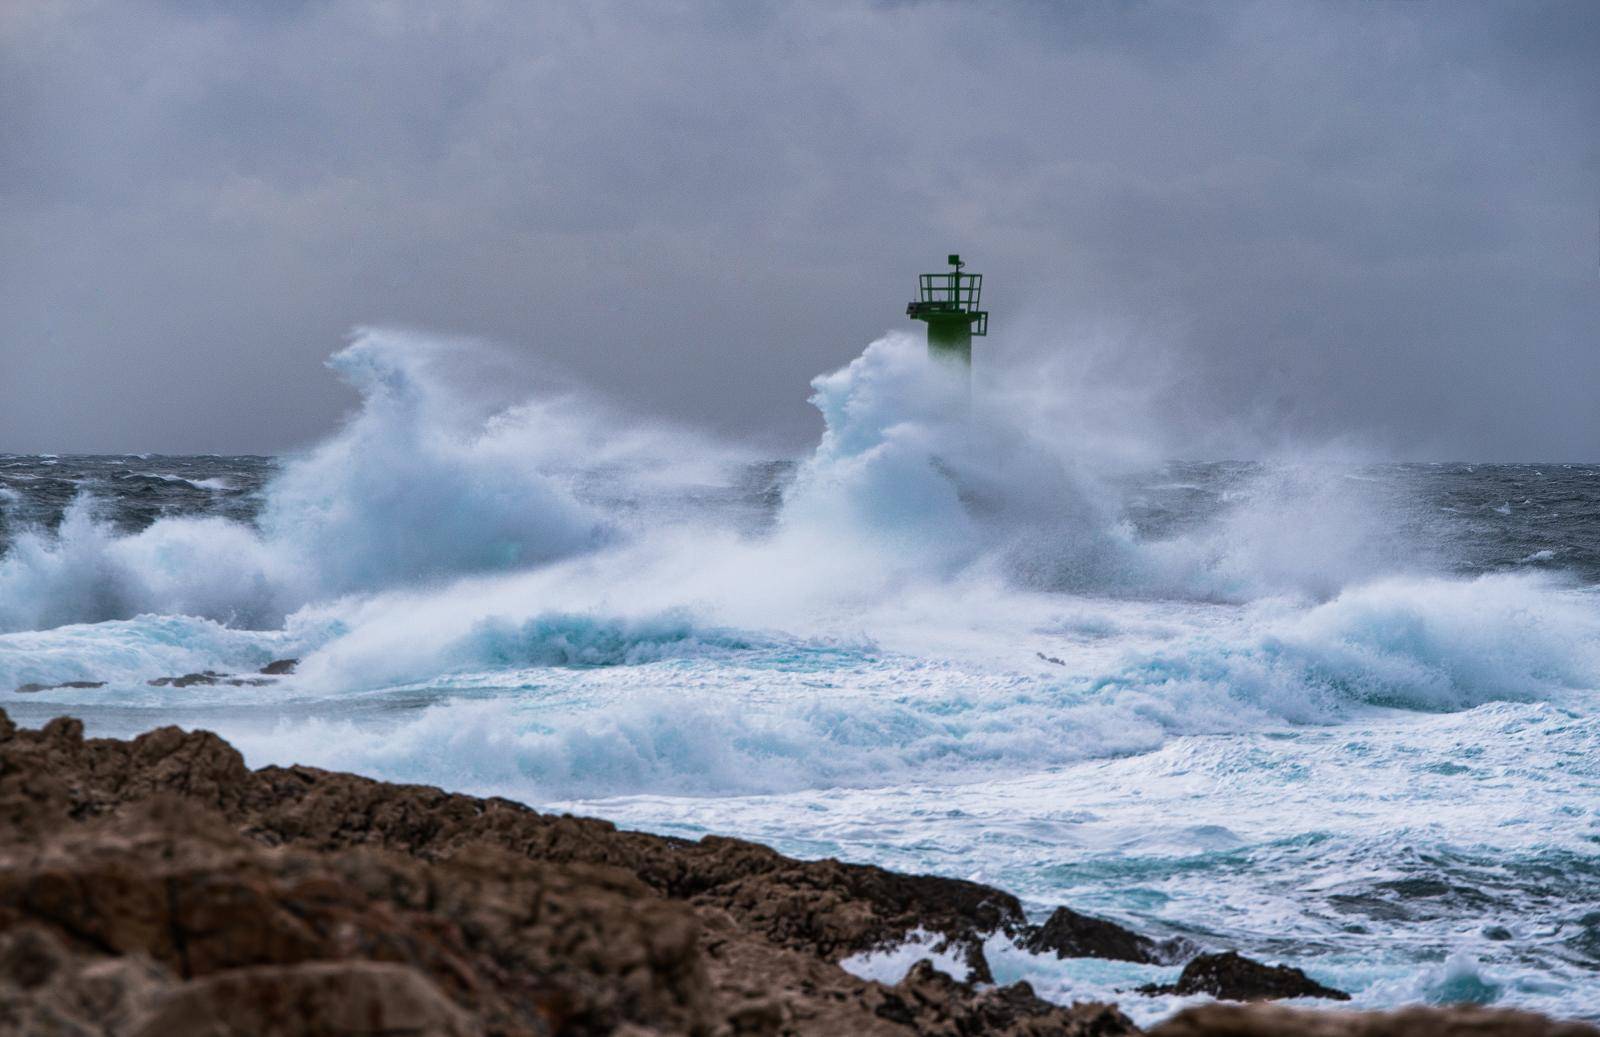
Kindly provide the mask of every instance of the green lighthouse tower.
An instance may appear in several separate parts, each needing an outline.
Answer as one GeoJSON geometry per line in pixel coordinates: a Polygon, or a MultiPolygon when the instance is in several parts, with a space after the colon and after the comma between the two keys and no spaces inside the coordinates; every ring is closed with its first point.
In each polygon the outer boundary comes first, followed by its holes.
{"type": "Polygon", "coordinates": [[[986,335],[988,312],[979,309],[983,275],[961,272],[964,265],[958,254],[950,254],[947,259],[953,270],[946,273],[926,273],[919,276],[919,298],[907,305],[907,317],[927,322],[929,355],[936,359],[957,361],[969,368],[971,363],[971,341],[973,337],[986,335]]]}

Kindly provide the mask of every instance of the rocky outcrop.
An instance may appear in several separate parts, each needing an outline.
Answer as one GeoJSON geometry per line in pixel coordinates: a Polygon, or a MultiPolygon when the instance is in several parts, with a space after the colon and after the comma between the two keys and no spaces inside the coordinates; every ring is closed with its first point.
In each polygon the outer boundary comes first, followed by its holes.
{"type": "Polygon", "coordinates": [[[1028,983],[1019,982],[1003,987],[992,987],[975,993],[968,984],[958,983],[925,960],[915,964],[904,980],[888,993],[875,1010],[877,1015],[909,1025],[921,1033],[945,1033],[970,1034],[1075,1032],[1087,1035],[1118,1035],[1136,1032],[1122,1013],[1107,1005],[1077,1006],[1071,1016],[1064,1019],[1059,1009],[1037,997],[1028,983]]]}
{"type": "MultiPolygon", "coordinates": [[[[982,936],[998,929],[1060,953],[1159,952],[1159,946],[1104,921],[1060,914],[1032,931],[1013,896],[979,884],[825,861],[796,861],[756,844],[721,837],[692,842],[618,830],[606,821],[547,815],[502,799],[480,799],[301,767],[251,769],[216,735],[164,728],[128,741],[84,738],[81,722],[61,717],[36,731],[18,730],[0,711],[0,1034],[164,1035],[211,1034],[449,1035],[650,1034],[1002,1035],[1108,1037],[1139,1032],[1114,1006],[1046,1003],[1023,982],[1001,987],[957,981],[923,961],[895,986],[858,979],[836,964],[843,956],[896,943],[919,928],[980,957],[982,936]]],[[[1250,1016],[1184,1017],[1182,1034],[1260,1032],[1250,1016]]],[[[1423,1020],[1377,1034],[1430,1032],[1423,1020]]]]}
{"type": "Polygon", "coordinates": [[[1313,981],[1300,969],[1282,965],[1270,966],[1251,960],[1233,952],[1200,955],[1189,961],[1175,984],[1166,986],[1149,986],[1140,989],[1144,993],[1185,995],[1206,994],[1221,999],[1237,1001],[1256,1001],[1308,997],[1345,1001],[1350,999],[1348,994],[1313,981]]]}
{"type": "Polygon", "coordinates": [[[469,1037],[482,1032],[470,1015],[459,1008],[413,968],[376,962],[318,962],[286,967],[272,966],[237,969],[181,985],[163,997],[133,1033],[135,1037],[171,1037],[178,1034],[229,1034],[338,1035],[344,1037],[392,1037],[415,1034],[442,1037],[469,1037]]]}
{"type": "Polygon", "coordinates": [[[81,722],[63,717],[36,731],[19,731],[0,713],[0,940],[0,1033],[273,1033],[694,1034],[863,1033],[1121,1034],[1137,1032],[1113,1007],[1051,1005],[1022,988],[984,990],[923,969],[893,987],[857,979],[834,964],[840,956],[896,939],[917,926],[963,938],[1023,919],[1016,899],[981,885],[824,862],[797,862],[755,844],[715,838],[693,843],[619,831],[605,822],[539,814],[525,807],[302,768],[247,769],[238,753],[214,735],[164,728],[128,741],[84,739],[81,722]]]}
{"type": "Polygon", "coordinates": [[[366,976],[376,997],[384,979],[355,966],[383,963],[421,1005],[449,1003],[493,1033],[608,1032],[624,1022],[649,1022],[674,1033],[712,1029],[712,994],[698,946],[695,913],[685,904],[652,896],[635,878],[614,869],[554,866],[517,857],[498,847],[472,845],[430,862],[365,847],[331,854],[262,847],[215,813],[163,794],[103,817],[0,850],[0,928],[37,927],[78,955],[146,959],[172,980],[150,1002],[155,1018],[245,992],[274,1019],[275,1003],[318,1003],[331,978],[302,968],[313,963],[344,963],[343,977],[366,976]],[[198,989],[183,981],[209,980],[198,989]]]}
{"type": "MultiPolygon", "coordinates": [[[[834,861],[796,861],[759,844],[711,836],[696,843],[622,831],[603,821],[541,814],[511,801],[453,795],[433,788],[390,784],[303,767],[247,769],[238,753],[215,735],[163,727],[128,742],[82,738],[81,723],[63,717],[38,732],[18,732],[3,750],[15,763],[16,780],[54,798],[75,817],[93,817],[160,792],[176,792],[216,810],[258,842],[331,850],[367,845],[427,858],[442,857],[470,844],[487,843],[548,863],[602,865],[627,870],[657,894],[707,909],[718,908],[770,943],[832,960],[894,943],[919,926],[968,947],[995,930],[1020,931],[1026,922],[1016,897],[981,884],[929,876],[911,876],[834,861]]],[[[0,775],[0,812],[6,808],[8,775],[0,775]]]]}
{"type": "Polygon", "coordinates": [[[1106,920],[1082,914],[1065,907],[1058,907],[1042,926],[1028,928],[1020,943],[1034,953],[1053,953],[1059,958],[1090,957],[1150,964],[1173,964],[1193,956],[1199,949],[1182,938],[1156,941],[1106,920]]]}

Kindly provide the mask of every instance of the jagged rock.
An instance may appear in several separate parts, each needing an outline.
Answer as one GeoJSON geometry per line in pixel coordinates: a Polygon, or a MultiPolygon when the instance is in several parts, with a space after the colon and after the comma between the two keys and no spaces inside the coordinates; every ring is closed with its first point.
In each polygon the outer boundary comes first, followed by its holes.
{"type": "Polygon", "coordinates": [[[139,955],[105,959],[76,954],[50,928],[23,922],[0,931],[0,1033],[31,1036],[37,1034],[125,1034],[132,1021],[147,1014],[158,992],[176,982],[176,977],[147,958],[139,955]]]}
{"type": "Polygon", "coordinates": [[[280,676],[294,673],[299,663],[298,659],[291,658],[272,661],[258,671],[260,674],[271,676],[280,676]]]}
{"type": "MultiPolygon", "coordinates": [[[[331,853],[267,848],[245,837],[220,816],[178,798],[159,796],[29,842],[0,848],[0,932],[21,925],[42,928],[79,956],[150,959],[178,980],[219,977],[212,985],[165,992],[145,1033],[172,1033],[159,1021],[224,1013],[228,1004],[261,1014],[261,1026],[241,1032],[307,1032],[288,1025],[297,1010],[326,1014],[325,1032],[342,1032],[325,1000],[336,992],[332,977],[364,978],[351,997],[380,1001],[383,976],[355,970],[317,975],[298,968],[312,962],[391,963],[417,979],[404,981],[410,998],[438,1019],[474,1018],[496,1032],[604,1032],[627,1021],[688,1032],[711,1027],[712,1005],[691,908],[653,895],[636,878],[614,868],[550,866],[480,843],[429,863],[393,852],[359,847],[331,853]],[[426,1007],[446,996],[455,1007],[448,1013],[426,1007]]],[[[467,1031],[440,1023],[439,1033],[467,1031]]]]}
{"type": "Polygon", "coordinates": [[[61,969],[68,959],[66,951],[47,929],[31,925],[21,925],[0,936],[0,976],[23,990],[34,990],[50,981],[61,969]]]}
{"type": "Polygon", "coordinates": [[[433,1037],[471,1037],[482,1032],[466,1013],[446,998],[433,983],[413,968],[376,962],[320,962],[286,967],[274,966],[240,969],[177,986],[163,995],[152,1012],[140,1021],[132,1037],[171,1037],[223,1034],[348,1037],[398,1037],[403,1034],[433,1037]]]}
{"type": "Polygon", "coordinates": [[[1189,961],[1174,985],[1142,987],[1140,992],[1183,995],[1204,994],[1233,1001],[1253,1001],[1305,997],[1313,997],[1344,1001],[1351,999],[1348,994],[1313,981],[1300,969],[1284,965],[1268,966],[1232,952],[1218,954],[1203,954],[1189,961]]]}
{"type": "Polygon", "coordinates": [[[778,944],[820,953],[832,961],[862,951],[898,945],[917,928],[944,937],[939,950],[954,950],[966,960],[975,981],[987,982],[993,979],[981,952],[984,937],[996,931],[1019,931],[1025,922],[1021,906],[1014,896],[977,883],[930,876],[906,876],[870,866],[848,865],[832,860],[805,862],[785,858],[766,848],[730,839],[708,838],[689,851],[698,879],[685,885],[668,884],[668,891],[694,890],[694,903],[721,907],[778,944]],[[718,880],[703,891],[694,888],[707,879],[718,880]]]}
{"type": "MultiPolygon", "coordinates": [[[[1016,898],[979,884],[822,861],[795,861],[757,844],[713,837],[695,843],[618,830],[608,822],[544,815],[510,801],[474,798],[298,767],[249,770],[236,750],[212,734],[164,727],[129,741],[84,738],[81,722],[61,717],[38,731],[17,730],[0,711],[0,933],[36,926],[67,949],[71,974],[104,962],[141,962],[154,974],[115,1032],[159,1032],[179,1006],[202,1027],[234,1001],[321,996],[303,968],[313,962],[392,964],[410,971],[481,1029],[505,1033],[606,1032],[884,1034],[940,1031],[944,1020],[964,1020],[962,1032],[1007,1034],[1088,1033],[1063,1026],[1076,1010],[962,984],[897,993],[842,971],[836,960],[920,928],[977,945],[983,933],[1023,925],[1016,898]]],[[[293,1028],[280,1011],[259,1025],[293,1028]]]]}
{"type": "MultiPolygon", "coordinates": [[[[996,989],[954,980],[924,963],[894,987],[859,979],[835,964],[843,956],[894,942],[920,927],[960,946],[996,929],[1016,936],[1026,931],[1017,899],[988,886],[826,861],[796,861],[754,843],[712,837],[695,842],[617,830],[610,822],[542,814],[507,800],[474,798],[301,767],[248,769],[238,752],[214,734],[163,728],[130,740],[84,739],[81,721],[59,717],[38,730],[21,730],[0,710],[0,1036],[47,1033],[92,1035],[378,1033],[801,1035],[903,1037],[913,1034],[1106,1037],[1138,1033],[1111,1005],[1050,1005],[1022,983],[996,989]]],[[[1228,1030],[1230,1016],[1192,1017],[1172,1034],[1314,1033],[1364,1016],[1262,1016],[1265,1028],[1228,1030]]],[[[1600,1037],[1591,1030],[1510,1013],[1471,1033],[1475,1037],[1600,1037]]],[[[1406,1016],[1401,1029],[1331,1029],[1328,1037],[1468,1033],[1467,1028],[1427,1030],[1428,1019],[1457,1020],[1450,1010],[1406,1016]]]]}
{"type": "Polygon", "coordinates": [[[1065,907],[1058,907],[1043,925],[1029,928],[1021,941],[1025,948],[1035,953],[1054,952],[1058,958],[1090,957],[1153,964],[1173,964],[1195,954],[1199,949],[1183,939],[1155,941],[1107,920],[1082,914],[1065,907]]]}
{"type": "Polygon", "coordinates": [[[924,959],[917,963],[885,999],[891,1014],[904,1016],[922,1033],[982,1034],[1001,1033],[1056,1034],[1066,1037],[1112,1037],[1139,1034],[1138,1028],[1113,1005],[1085,1002],[1062,1007],[1040,999],[1027,982],[978,990],[968,983],[956,981],[924,959]]]}
{"type": "Polygon", "coordinates": [[[1298,1037],[1600,1037],[1600,1029],[1585,1023],[1557,1021],[1529,1012],[1473,1006],[1413,1007],[1391,1012],[1322,1012],[1263,1004],[1241,1005],[1214,1003],[1185,1009],[1153,1029],[1150,1037],[1281,1037],[1292,1034],[1298,1037]]]}

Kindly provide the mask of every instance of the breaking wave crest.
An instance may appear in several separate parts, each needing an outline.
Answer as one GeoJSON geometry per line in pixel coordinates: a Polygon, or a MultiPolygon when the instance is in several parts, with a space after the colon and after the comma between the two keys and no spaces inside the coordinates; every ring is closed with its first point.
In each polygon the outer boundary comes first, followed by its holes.
{"type": "Polygon", "coordinates": [[[592,547],[608,536],[605,518],[579,503],[560,479],[549,472],[548,448],[523,449],[531,435],[511,411],[484,416],[450,389],[442,371],[466,347],[393,332],[363,331],[328,366],[361,394],[361,407],[340,432],[308,453],[289,460],[268,487],[257,526],[216,518],[161,518],[138,533],[124,534],[96,516],[96,501],[80,496],[56,530],[25,530],[0,560],[0,630],[19,630],[132,617],[144,612],[195,615],[238,626],[271,627],[301,605],[339,595],[537,563],[592,547]]]}
{"type": "MultiPolygon", "coordinates": [[[[663,522],[704,523],[709,515],[673,515],[654,505],[666,484],[701,485],[727,476],[715,469],[726,448],[634,426],[569,394],[540,396],[506,409],[486,408],[450,380],[470,347],[407,334],[366,330],[329,361],[330,367],[361,394],[360,408],[335,436],[285,464],[268,486],[255,525],[213,517],[165,517],[130,535],[99,518],[99,501],[80,497],[56,528],[23,531],[0,559],[0,631],[129,618],[144,612],[196,615],[235,626],[274,627],[296,609],[349,595],[436,584],[472,574],[517,572],[650,536],[663,522]],[[607,504],[583,500],[578,485],[602,469],[612,484],[607,504]]],[[[1121,501],[1113,482],[1126,458],[1093,455],[1087,436],[1061,437],[1054,414],[1002,381],[971,402],[961,379],[927,360],[912,338],[896,334],[874,343],[850,365],[815,380],[813,401],[826,422],[821,441],[784,494],[773,533],[745,561],[773,594],[810,579],[803,567],[826,572],[839,600],[875,599],[907,580],[925,583],[983,570],[1021,589],[1247,600],[1276,592],[1328,597],[1351,581],[1390,573],[1398,560],[1372,557],[1371,544],[1395,541],[1392,522],[1325,490],[1325,478],[1273,479],[1238,492],[1251,498],[1204,528],[1155,543],[1142,541],[1119,513],[1121,501]]]]}
{"type": "MultiPolygon", "coordinates": [[[[1179,636],[1119,651],[1090,670],[1057,674],[1018,650],[1007,664],[925,650],[909,656],[869,643],[743,635],[699,626],[684,612],[621,624],[572,615],[546,615],[520,623],[474,623],[411,671],[454,674],[465,686],[505,685],[525,692],[489,702],[446,699],[391,729],[326,719],[289,724],[245,743],[263,761],[292,759],[477,790],[500,789],[533,799],[649,793],[761,793],[927,779],[972,779],[1153,750],[1175,737],[1333,722],[1374,706],[1426,712],[1457,711],[1499,701],[1566,701],[1600,684],[1600,617],[1591,598],[1525,575],[1468,580],[1384,581],[1349,590],[1305,611],[1270,601],[1220,622],[1190,621],[1179,636]],[[548,666],[584,667],[583,671],[543,676],[548,666]]],[[[335,641],[324,672],[313,654],[310,672],[352,674],[351,663],[387,657],[335,641]]],[[[1135,628],[1143,618],[1129,611],[1111,618],[1135,628]]]]}

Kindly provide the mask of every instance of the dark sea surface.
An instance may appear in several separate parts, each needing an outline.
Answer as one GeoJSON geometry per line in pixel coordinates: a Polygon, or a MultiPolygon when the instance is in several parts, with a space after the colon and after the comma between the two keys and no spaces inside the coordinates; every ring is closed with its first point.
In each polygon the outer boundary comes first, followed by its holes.
{"type": "MultiPolygon", "coordinates": [[[[1317,466],[1315,478],[1367,485],[1359,495],[1382,501],[1399,521],[1395,540],[1408,555],[1417,553],[1416,533],[1428,537],[1424,549],[1441,569],[1464,575],[1533,568],[1556,572],[1587,583],[1600,582],[1600,465],[1561,463],[1538,464],[1392,463],[1317,466]]],[[[162,517],[213,516],[254,524],[263,502],[263,488],[279,466],[272,457],[205,455],[0,455],[0,551],[21,531],[53,531],[74,499],[87,499],[94,515],[122,533],[136,533],[162,517]]],[[[1144,538],[1159,539],[1212,522],[1241,496],[1255,492],[1272,465],[1238,462],[1172,462],[1157,470],[1120,477],[1120,513],[1144,538]]],[[[737,512],[746,527],[758,530],[771,523],[796,465],[791,460],[744,463],[722,486],[702,487],[675,503],[684,508],[737,512]]],[[[621,472],[584,471],[574,486],[579,497],[621,512],[662,506],[661,495],[641,496],[621,472]]]]}

